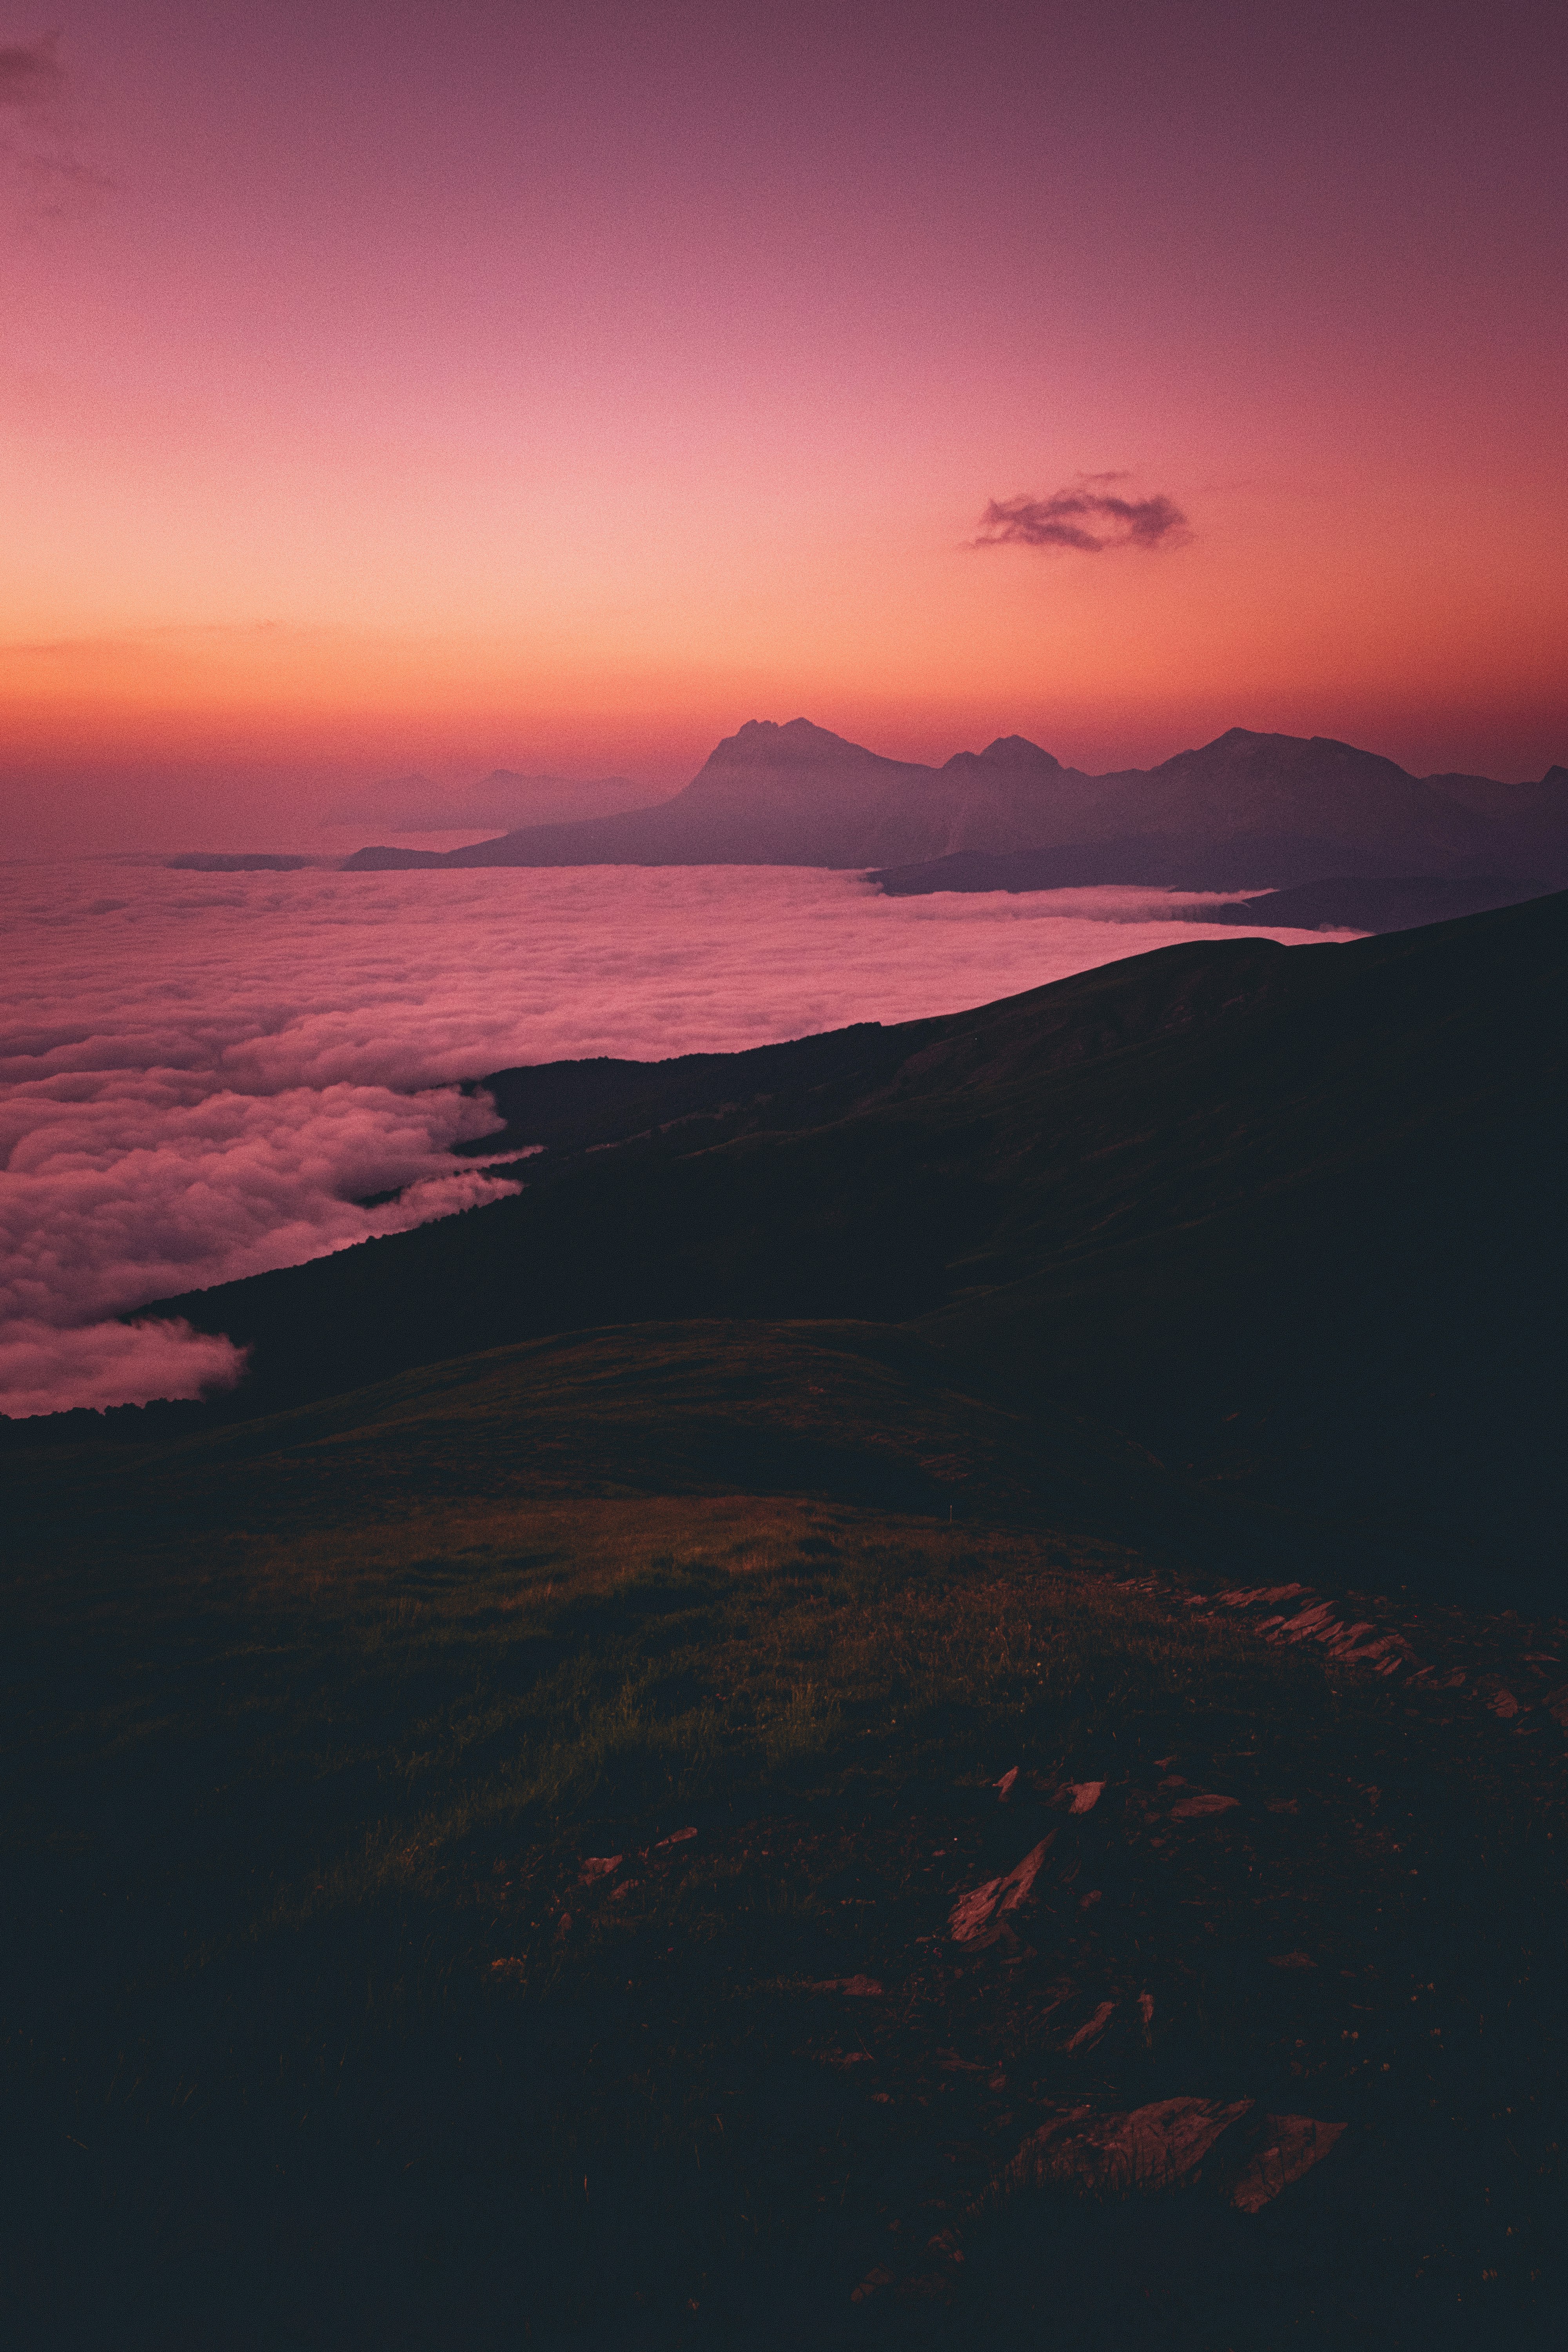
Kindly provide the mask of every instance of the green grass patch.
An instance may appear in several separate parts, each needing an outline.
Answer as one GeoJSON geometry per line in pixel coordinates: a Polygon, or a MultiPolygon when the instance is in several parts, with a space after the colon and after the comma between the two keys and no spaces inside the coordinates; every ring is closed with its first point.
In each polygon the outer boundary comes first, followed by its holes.
{"type": "MultiPolygon", "coordinates": [[[[12,1572],[6,1590],[6,1867],[20,1925],[6,1951],[9,2085],[29,2176],[13,2212],[20,2298],[60,2342],[103,2325],[105,2277],[146,2316],[143,2339],[325,2345],[767,2341],[828,2320],[874,2342],[889,2301],[851,2299],[878,2233],[921,2223],[932,2165],[969,2182],[991,2281],[1027,2299],[1031,2232],[1084,2229],[1060,2198],[985,2205],[984,2188],[1043,2099],[1229,2092],[1353,2118],[1363,2136],[1446,2128],[1485,2171],[1463,2221],[1397,2241],[1400,2290],[1452,2317],[1458,2271],[1502,2278],[1515,2326],[1536,2305],[1551,2170],[1549,1940],[1563,1907],[1550,1806],[1513,1751],[1480,1753],[1388,1691],[1118,1588],[1125,1550],[1033,1528],[952,1526],[792,1495],[411,1497],[344,1483],[318,1527],[282,1482],[272,1525],[253,1486],[247,1529],[85,1519],[12,1572]],[[955,1889],[1012,1866],[1065,1780],[1105,1780],[1107,1837],[1016,1966],[956,1967],[943,1923],[955,1889]],[[1154,1789],[1168,1758],[1199,1787],[1235,1789],[1244,1832],[1154,1843],[1120,1792],[1154,1789]],[[1097,2052],[1066,2056],[1052,2004],[1106,1997],[1121,2022],[1097,2052]],[[810,1986],[868,1973],[886,2000],[825,2003],[810,1986]],[[1155,2000],[1156,2041],[1122,2034],[1142,1990],[1155,2000]],[[1517,2105],[1511,2154],[1489,2139],[1491,2107],[1517,2105]],[[1316,1958],[1299,1979],[1268,1962],[1300,1944],[1316,1958]],[[990,1784],[1017,1765],[1016,1807],[999,1809],[990,1784]],[[584,1885],[591,1855],[621,1863],[584,1885]]],[[[1290,2334],[1309,2343],[1315,2286],[1291,2305],[1290,2334]]],[[[970,2320],[935,2302],[929,2325],[958,2333],[970,2320]]]]}

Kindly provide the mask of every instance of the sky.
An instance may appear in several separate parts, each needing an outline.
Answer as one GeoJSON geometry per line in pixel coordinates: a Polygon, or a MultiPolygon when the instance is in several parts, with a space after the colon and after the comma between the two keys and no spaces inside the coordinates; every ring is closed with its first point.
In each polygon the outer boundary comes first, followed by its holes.
{"type": "Polygon", "coordinates": [[[1091,770],[1147,762],[1238,725],[1353,740],[1416,768],[1531,777],[1568,756],[1568,477],[1561,452],[1568,357],[1568,16],[1557,5],[528,5],[276,0],[0,1],[0,856],[145,846],[268,846],[384,773],[468,782],[497,766],[677,787],[746,719],[806,717],[891,755],[935,761],[1016,730],[1091,770]]]}

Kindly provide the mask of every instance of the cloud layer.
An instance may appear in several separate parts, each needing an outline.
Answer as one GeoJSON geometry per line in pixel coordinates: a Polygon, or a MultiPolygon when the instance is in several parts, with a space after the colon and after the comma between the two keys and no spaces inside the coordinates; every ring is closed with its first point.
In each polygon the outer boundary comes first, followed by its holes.
{"type": "Polygon", "coordinates": [[[0,913],[16,979],[0,1042],[0,1411],[13,1414],[196,1393],[241,1371],[233,1349],[166,1323],[128,1329],[107,1319],[147,1301],[305,1259],[503,1195],[508,1184],[449,1156],[452,1144],[493,1130],[494,1110],[453,1084],[511,1064],[603,1054],[646,1058],[745,1046],[865,1019],[895,1020],[976,1003],[1178,939],[1214,936],[1180,918],[1190,898],[1155,890],[1075,890],[1026,897],[882,898],[852,876],[803,869],[510,869],[375,875],[323,870],[205,877],[148,866],[87,861],[47,867],[0,866],[0,913]],[[355,1201],[398,1187],[401,1197],[373,1210],[355,1201]]]}
{"type": "Polygon", "coordinates": [[[981,519],[974,547],[1013,544],[1092,552],[1130,546],[1148,550],[1167,544],[1182,544],[1189,535],[1186,515],[1164,494],[1132,500],[1100,487],[1122,477],[1114,474],[1082,477],[1077,485],[1058,490],[1043,499],[1024,496],[989,502],[981,519]]]}

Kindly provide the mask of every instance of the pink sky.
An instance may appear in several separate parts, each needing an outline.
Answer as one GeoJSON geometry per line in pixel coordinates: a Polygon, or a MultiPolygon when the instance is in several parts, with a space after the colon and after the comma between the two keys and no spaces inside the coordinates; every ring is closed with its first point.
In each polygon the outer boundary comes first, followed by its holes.
{"type": "Polygon", "coordinates": [[[678,784],[743,719],[802,714],[887,752],[935,760],[1015,730],[1090,768],[1154,760],[1235,724],[1346,736],[1415,766],[1526,777],[1568,756],[1568,485],[1561,460],[1565,345],[1564,15],[1544,6],[865,5],[192,5],[0,0],[0,845],[13,850],[262,838],[312,818],[345,781],[419,767],[455,779],[500,764],[678,784]],[[984,507],[1113,472],[1127,499],[1171,499],[1191,528],[1152,549],[973,548],[984,507]]]}

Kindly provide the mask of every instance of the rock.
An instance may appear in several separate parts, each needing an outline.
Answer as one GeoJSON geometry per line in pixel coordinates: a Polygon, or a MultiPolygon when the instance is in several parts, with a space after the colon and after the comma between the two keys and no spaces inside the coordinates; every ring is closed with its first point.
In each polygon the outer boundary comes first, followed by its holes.
{"type": "Polygon", "coordinates": [[[1053,1830],[1006,1875],[988,1882],[960,1898],[948,1916],[952,1940],[979,1950],[999,1938],[1005,1930],[1005,1915],[1016,1910],[1029,1895],[1057,1833],[1053,1830]]]}
{"type": "Polygon", "coordinates": [[[1316,1635],[1332,1615],[1332,1603],[1321,1601],[1277,1624],[1269,1638],[1275,1642],[1298,1642],[1316,1635]]]}
{"type": "Polygon", "coordinates": [[[625,1858],[622,1854],[605,1857],[590,1857],[584,1860],[580,1872],[578,1885],[584,1887],[614,1872],[625,1858]]]}
{"type": "Polygon", "coordinates": [[[809,1986],[808,1990],[819,1992],[836,1992],[851,1997],[883,1997],[884,1988],[880,1982],[862,1974],[847,1978],[818,1981],[809,1986]]]}
{"type": "Polygon", "coordinates": [[[1006,1802],[1018,1778],[1018,1767],[1009,1769],[994,1785],[998,1790],[999,1801],[1003,1803],[1006,1802]]]}
{"type": "Polygon", "coordinates": [[[1068,2038],[1062,2047],[1068,2053],[1092,2048],[1103,2034],[1115,2010],[1116,2002],[1108,2000],[1100,2003],[1091,2017],[1068,2038]]]}
{"type": "Polygon", "coordinates": [[[657,1842],[654,1851],[659,1851],[697,1837],[698,1832],[696,1826],[685,1828],[657,1842]]]}
{"type": "Polygon", "coordinates": [[[1101,1795],[1105,1783],[1101,1781],[1087,1781],[1079,1784],[1068,1784],[1058,1797],[1069,1800],[1067,1809],[1073,1815],[1085,1814],[1093,1809],[1101,1795]]]}
{"type": "Polygon", "coordinates": [[[1232,1797],[1215,1794],[1199,1794],[1178,1801],[1172,1809],[1171,1819],[1181,1821],[1212,1817],[1237,1807],[1239,1801],[1232,1797]]]}
{"type": "Polygon", "coordinates": [[[1342,2123],[1331,2123],[1301,2116],[1267,2115],[1262,2138],[1233,2187],[1231,2201],[1244,2212],[1254,2213],[1329,2153],[1347,2126],[1342,2123]]]}
{"type": "Polygon", "coordinates": [[[949,1924],[952,1941],[967,1944],[979,1938],[988,1925],[1002,1882],[999,1878],[984,1884],[960,1898],[949,1913],[949,1924]]]}
{"type": "Polygon", "coordinates": [[[1093,2117],[1087,2106],[1069,2111],[1042,2127],[1023,2144],[1008,2168],[1008,2178],[1019,2185],[1073,2179],[1095,2188],[1156,2189],[1167,2186],[1196,2170],[1221,2137],[1250,2112],[1254,2104],[1249,2098],[1229,2103],[1179,2096],[1153,2103],[1129,2113],[1093,2117]]]}

